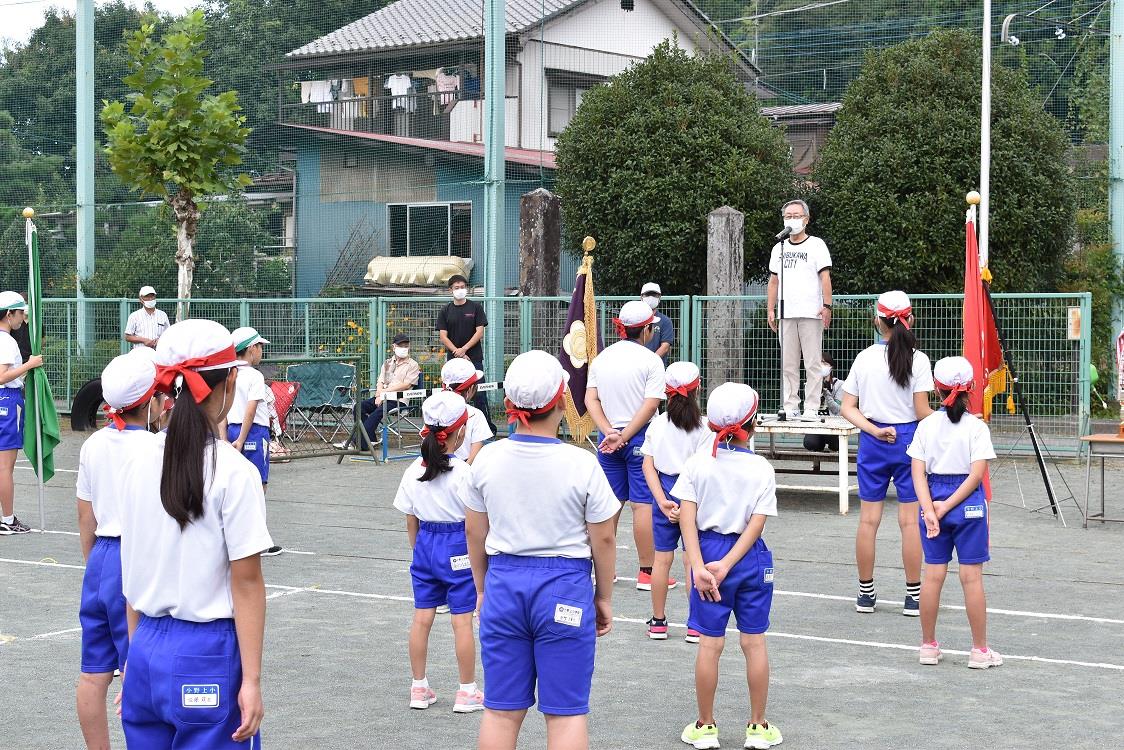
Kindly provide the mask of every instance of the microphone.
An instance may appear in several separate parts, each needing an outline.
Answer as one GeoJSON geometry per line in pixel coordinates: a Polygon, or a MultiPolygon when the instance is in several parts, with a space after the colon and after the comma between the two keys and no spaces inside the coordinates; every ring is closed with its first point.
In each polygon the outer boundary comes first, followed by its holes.
{"type": "Polygon", "coordinates": [[[785,227],[781,232],[775,235],[775,240],[782,241],[792,235],[793,231],[790,227],[785,227]]]}

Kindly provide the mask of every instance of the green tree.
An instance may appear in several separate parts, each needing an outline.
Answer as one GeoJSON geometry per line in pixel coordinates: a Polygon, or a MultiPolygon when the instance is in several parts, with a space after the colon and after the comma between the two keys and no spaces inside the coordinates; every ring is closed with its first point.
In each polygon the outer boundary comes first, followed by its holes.
{"type": "Polygon", "coordinates": [[[582,236],[593,235],[598,241],[596,272],[599,290],[611,293],[637,293],[640,279],[658,278],[666,290],[679,294],[696,294],[705,291],[707,214],[726,204],[746,213],[747,265],[753,274],[765,267],[771,243],[766,241],[778,222],[779,205],[792,189],[791,163],[783,135],[759,115],[757,102],[733,76],[728,59],[716,56],[693,57],[672,41],[664,41],[649,56],[606,84],[589,90],[571,123],[557,140],[557,188],[564,205],[564,245],[572,252],[578,252],[582,236]]]}
{"type": "MultiPolygon", "coordinates": [[[[232,176],[229,170],[240,164],[248,131],[234,91],[209,94],[213,81],[202,75],[206,26],[202,11],[194,11],[172,25],[161,41],[155,38],[155,25],[147,23],[129,37],[127,44],[130,74],[122,80],[132,91],[128,113],[124,101],[107,102],[102,109],[110,165],[117,176],[143,194],[159,197],[171,207],[177,227],[176,262],[178,266],[177,294],[181,300],[190,299],[194,265],[193,246],[201,211],[196,197],[227,192],[251,182],[246,175],[232,176]]],[[[187,314],[186,305],[181,302],[176,313],[179,320],[187,314]]]]}
{"type": "MultiPolygon", "coordinates": [[[[813,221],[832,247],[834,279],[842,292],[870,292],[899,287],[910,292],[944,292],[960,290],[963,278],[965,193],[977,186],[979,174],[980,43],[972,34],[945,31],[871,55],[850,87],[815,174],[820,189],[813,197],[813,221]]],[[[996,290],[1038,291],[1055,289],[1068,249],[1074,214],[1072,182],[1065,163],[1067,143],[1059,123],[1045,112],[1020,73],[996,67],[993,79],[992,163],[990,255],[996,290]]]]}

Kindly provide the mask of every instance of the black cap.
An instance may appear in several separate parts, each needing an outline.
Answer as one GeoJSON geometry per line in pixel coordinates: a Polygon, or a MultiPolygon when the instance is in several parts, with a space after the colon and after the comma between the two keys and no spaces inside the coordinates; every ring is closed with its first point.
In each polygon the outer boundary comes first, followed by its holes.
{"type": "Polygon", "coordinates": [[[410,339],[408,335],[401,333],[394,335],[392,342],[394,344],[410,343],[410,339]]]}

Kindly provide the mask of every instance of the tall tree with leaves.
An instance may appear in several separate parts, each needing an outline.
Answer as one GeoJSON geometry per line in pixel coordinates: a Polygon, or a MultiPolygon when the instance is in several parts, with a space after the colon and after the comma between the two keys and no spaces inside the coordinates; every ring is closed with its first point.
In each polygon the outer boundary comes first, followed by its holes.
{"type": "Polygon", "coordinates": [[[231,169],[241,163],[248,131],[235,92],[207,93],[214,82],[203,74],[206,25],[202,11],[191,12],[172,25],[162,39],[155,39],[155,26],[148,22],[127,39],[130,74],[122,80],[130,88],[128,112],[124,101],[105,102],[101,115],[107,138],[107,153],[114,173],[140,193],[161,198],[171,207],[177,227],[178,298],[177,319],[182,320],[188,313],[186,301],[190,298],[195,261],[193,247],[200,215],[199,197],[228,192],[251,183],[248,175],[233,175],[231,169]]]}

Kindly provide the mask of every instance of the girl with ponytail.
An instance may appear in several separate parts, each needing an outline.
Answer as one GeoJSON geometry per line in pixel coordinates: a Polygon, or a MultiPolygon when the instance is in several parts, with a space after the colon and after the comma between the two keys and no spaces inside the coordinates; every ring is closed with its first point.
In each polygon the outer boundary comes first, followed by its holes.
{"type": "Polygon", "coordinates": [[[464,397],[453,391],[441,391],[426,399],[421,406],[425,426],[422,432],[421,456],[413,462],[402,477],[393,507],[406,514],[408,536],[414,554],[410,568],[415,610],[409,637],[409,657],[412,675],[409,706],[413,709],[426,709],[437,700],[436,693],[430,688],[426,673],[428,642],[438,606],[449,604],[460,680],[453,707],[454,713],[469,713],[484,710],[483,693],[478,689],[475,676],[475,644],[472,620],[478,605],[478,596],[470,565],[465,530],[465,498],[470,482],[470,466],[454,455],[464,439],[469,413],[464,397]]]}
{"type": "Polygon", "coordinates": [[[861,430],[856,460],[861,508],[856,543],[856,556],[859,584],[856,612],[874,613],[877,600],[874,579],[876,537],[889,484],[893,482],[898,502],[898,521],[902,536],[902,557],[906,578],[906,591],[902,615],[918,616],[921,582],[921,550],[916,507],[917,495],[913,486],[910,459],[906,453],[919,421],[930,415],[929,394],[934,388],[929,357],[919,350],[913,329],[916,322],[908,296],[899,290],[879,295],[874,321],[880,340],[857,355],[843,387],[842,415],[861,430]]]}

